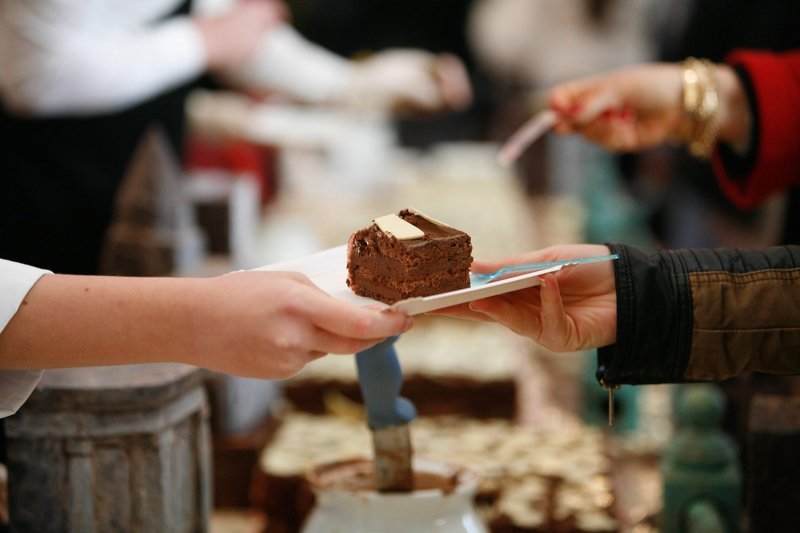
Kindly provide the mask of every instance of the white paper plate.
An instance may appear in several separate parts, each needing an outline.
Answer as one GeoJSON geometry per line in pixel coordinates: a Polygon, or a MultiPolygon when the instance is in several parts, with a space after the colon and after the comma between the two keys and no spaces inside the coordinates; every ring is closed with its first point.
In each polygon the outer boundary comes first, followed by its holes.
{"type": "Polygon", "coordinates": [[[482,285],[425,297],[413,298],[397,302],[391,306],[370,298],[359,296],[352,292],[346,284],[347,272],[346,267],[347,261],[346,246],[342,245],[297,259],[261,267],[254,270],[283,271],[299,272],[308,276],[315,285],[332,296],[359,305],[377,305],[390,309],[403,311],[410,315],[415,315],[442,308],[538,285],[540,275],[561,270],[562,266],[556,266],[482,285]]]}

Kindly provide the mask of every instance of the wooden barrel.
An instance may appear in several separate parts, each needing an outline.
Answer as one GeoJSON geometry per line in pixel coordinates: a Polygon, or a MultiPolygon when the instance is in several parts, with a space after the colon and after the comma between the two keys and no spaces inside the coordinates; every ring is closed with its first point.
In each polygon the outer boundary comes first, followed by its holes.
{"type": "Polygon", "coordinates": [[[207,531],[211,512],[211,475],[209,411],[203,383],[205,372],[190,366],[175,364],[153,364],[48,371],[39,386],[18,414],[6,420],[9,479],[9,506],[11,531],[98,533],[107,531],[152,532],[186,532],[207,531]]]}

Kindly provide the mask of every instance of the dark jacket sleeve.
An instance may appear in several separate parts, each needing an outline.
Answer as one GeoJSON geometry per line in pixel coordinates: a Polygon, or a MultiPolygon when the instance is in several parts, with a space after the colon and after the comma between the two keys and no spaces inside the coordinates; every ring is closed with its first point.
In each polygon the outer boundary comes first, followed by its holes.
{"type": "Polygon", "coordinates": [[[617,293],[617,344],[599,349],[597,379],[606,385],[725,380],[748,370],[778,374],[800,374],[800,246],[773,247],[762,251],[729,249],[670,250],[646,253],[628,245],[608,244],[620,257],[615,266],[617,293]]]}

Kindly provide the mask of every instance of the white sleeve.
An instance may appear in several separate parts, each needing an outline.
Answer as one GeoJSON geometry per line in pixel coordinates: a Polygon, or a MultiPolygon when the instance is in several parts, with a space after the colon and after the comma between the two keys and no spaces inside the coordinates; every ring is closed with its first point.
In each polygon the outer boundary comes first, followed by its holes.
{"type": "Polygon", "coordinates": [[[238,83],[265,86],[303,101],[313,103],[331,103],[342,99],[352,75],[352,66],[350,61],[327,50],[305,39],[293,27],[283,24],[265,33],[258,46],[253,58],[243,66],[224,74],[238,83]]]}
{"type": "MultiPolygon", "coordinates": [[[[25,297],[35,283],[48,271],[0,259],[0,335],[14,316],[25,297]]],[[[25,371],[7,371],[0,371],[0,417],[5,417],[15,413],[20,406],[25,402],[40,380],[43,374],[43,370],[25,371]]]]}
{"type": "Polygon", "coordinates": [[[173,8],[174,0],[138,2],[115,2],[103,5],[87,0],[30,0],[25,2],[9,1],[0,3],[0,90],[7,105],[16,111],[44,116],[59,115],[82,115],[121,109],[138,103],[189,80],[203,71],[206,65],[206,51],[196,25],[187,17],[174,17],[161,22],[158,18],[173,8]]]}

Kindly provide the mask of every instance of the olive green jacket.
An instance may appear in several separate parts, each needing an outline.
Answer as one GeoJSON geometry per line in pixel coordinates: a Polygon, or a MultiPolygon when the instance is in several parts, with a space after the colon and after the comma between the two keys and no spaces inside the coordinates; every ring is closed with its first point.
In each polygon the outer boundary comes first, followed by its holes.
{"type": "Polygon", "coordinates": [[[627,245],[608,244],[620,257],[615,266],[618,317],[616,344],[599,349],[597,378],[605,385],[722,380],[750,371],[778,374],[800,374],[800,246],[775,247],[760,251],[735,249],[658,251],[647,253],[627,245]]]}

